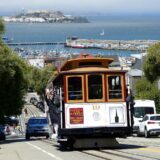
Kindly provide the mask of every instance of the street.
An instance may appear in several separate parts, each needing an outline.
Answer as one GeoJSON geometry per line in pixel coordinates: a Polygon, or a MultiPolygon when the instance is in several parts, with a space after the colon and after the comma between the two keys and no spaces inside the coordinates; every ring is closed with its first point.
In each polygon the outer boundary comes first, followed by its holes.
{"type": "Polygon", "coordinates": [[[6,141],[0,141],[0,160],[45,160],[72,160],[70,159],[77,160],[98,160],[102,159],[109,160],[131,160],[129,159],[136,160],[159,160],[160,154],[160,137],[154,137],[148,138],[132,136],[124,139],[122,138],[117,138],[119,145],[113,148],[95,148],[76,150],[77,149],[65,151],[61,150],[59,145],[53,137],[50,137],[50,139],[46,139],[45,137],[36,138],[32,137],[31,140],[25,140],[25,133],[24,135],[25,128],[25,124],[29,117],[36,116],[45,116],[42,112],[34,106],[30,104],[23,107],[27,109],[27,114],[23,111],[20,117],[20,124],[21,122],[23,132],[14,134],[8,135],[6,141]]]}
{"type": "Polygon", "coordinates": [[[155,137],[147,139],[143,137],[129,137],[125,139],[121,139],[117,138],[118,142],[119,142],[119,146],[115,148],[83,149],[79,150],[67,151],[61,151],[58,143],[53,139],[48,139],[48,140],[42,137],[40,138],[32,138],[31,140],[27,141],[25,140],[24,136],[10,135],[12,136],[8,136],[6,141],[0,143],[0,160],[37,160],[35,159],[42,160],[54,160],[68,160],[72,159],[77,160],[83,159],[88,160],[97,160],[101,159],[112,160],[125,160],[129,159],[136,160],[158,160],[160,156],[160,138],[155,137]]]}

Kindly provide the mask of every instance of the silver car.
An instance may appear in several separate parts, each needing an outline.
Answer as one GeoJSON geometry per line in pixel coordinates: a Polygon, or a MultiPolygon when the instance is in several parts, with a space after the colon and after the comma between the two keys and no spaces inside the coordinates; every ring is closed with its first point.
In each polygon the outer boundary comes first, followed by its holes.
{"type": "Polygon", "coordinates": [[[26,140],[31,139],[29,138],[33,136],[35,137],[42,136],[46,136],[44,137],[49,138],[50,132],[50,127],[48,121],[49,120],[45,117],[33,117],[29,119],[26,127],[26,132],[25,136],[26,140]]]}

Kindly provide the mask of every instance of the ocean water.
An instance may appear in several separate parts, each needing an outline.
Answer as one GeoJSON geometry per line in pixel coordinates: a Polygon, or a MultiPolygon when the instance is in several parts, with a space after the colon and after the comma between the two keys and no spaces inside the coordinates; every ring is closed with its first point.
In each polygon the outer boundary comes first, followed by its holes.
{"type": "MultiPolygon", "coordinates": [[[[67,37],[76,36],[80,38],[91,39],[121,40],[160,40],[160,16],[144,16],[140,17],[132,16],[119,16],[115,17],[109,16],[108,17],[102,16],[98,16],[94,17],[88,17],[91,23],[71,23],[49,24],[43,24],[39,23],[35,24],[27,23],[5,23],[6,29],[5,36],[10,37],[8,38],[13,38],[13,42],[65,42],[67,37]],[[105,35],[101,36],[100,34],[104,30],[105,35]]],[[[133,53],[137,53],[139,52],[127,51],[110,51],[98,49],[73,49],[65,48],[61,45],[43,45],[41,46],[19,46],[21,47],[42,50],[65,50],[68,52],[87,52],[97,54],[95,53],[110,54],[115,54],[127,56],[133,53]]]]}

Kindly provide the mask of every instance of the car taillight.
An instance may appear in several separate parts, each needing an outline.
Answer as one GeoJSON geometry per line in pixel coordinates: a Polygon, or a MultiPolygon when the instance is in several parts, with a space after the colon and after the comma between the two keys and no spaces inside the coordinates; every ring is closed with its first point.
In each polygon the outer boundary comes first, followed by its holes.
{"type": "Polygon", "coordinates": [[[151,124],[155,124],[157,122],[149,121],[146,123],[151,124]]]}

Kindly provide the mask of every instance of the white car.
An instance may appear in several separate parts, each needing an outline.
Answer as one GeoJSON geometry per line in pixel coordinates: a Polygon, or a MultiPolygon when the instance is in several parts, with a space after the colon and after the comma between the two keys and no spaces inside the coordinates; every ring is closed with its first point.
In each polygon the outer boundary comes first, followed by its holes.
{"type": "Polygon", "coordinates": [[[146,114],[140,122],[139,125],[139,130],[138,134],[141,135],[143,135],[147,138],[152,135],[160,135],[160,114],[146,114]]]}

